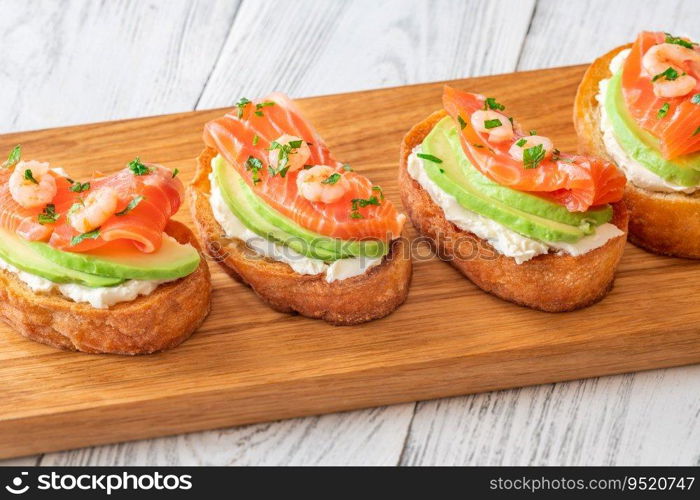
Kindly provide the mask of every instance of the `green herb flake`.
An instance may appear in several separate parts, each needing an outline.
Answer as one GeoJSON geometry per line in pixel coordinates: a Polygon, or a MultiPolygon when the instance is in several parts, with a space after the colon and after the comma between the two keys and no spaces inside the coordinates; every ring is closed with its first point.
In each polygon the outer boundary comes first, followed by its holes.
{"type": "Polygon", "coordinates": [[[538,167],[541,162],[545,156],[545,150],[543,144],[539,144],[530,148],[526,148],[523,152],[523,160],[524,168],[529,169],[538,167]]]}
{"type": "Polygon", "coordinates": [[[667,101],[657,112],[657,119],[661,119],[666,116],[670,108],[670,106],[668,102],[667,101]]]}
{"type": "Polygon", "coordinates": [[[294,140],[296,141],[291,141],[288,143],[291,148],[296,149],[300,148],[302,146],[303,142],[303,140],[294,140]]]}
{"type": "Polygon", "coordinates": [[[256,104],[256,108],[255,115],[260,117],[264,116],[262,109],[265,107],[274,106],[276,102],[269,101],[265,101],[267,102],[263,102],[256,104]]]}
{"type": "Polygon", "coordinates": [[[493,119],[489,120],[485,120],[484,122],[484,126],[486,129],[490,129],[495,128],[502,126],[502,123],[500,119],[493,119]]]}
{"type": "Polygon", "coordinates": [[[352,212],[350,215],[351,218],[356,219],[361,219],[365,218],[358,212],[352,212]]]}
{"type": "Polygon", "coordinates": [[[552,152],[552,159],[556,161],[557,161],[560,159],[561,151],[556,148],[554,148],[552,152]]]}
{"type": "Polygon", "coordinates": [[[463,119],[461,115],[458,115],[458,121],[462,130],[466,127],[466,123],[464,119],[463,119]]]}
{"type": "Polygon", "coordinates": [[[350,172],[354,171],[353,170],[350,164],[346,163],[345,162],[342,166],[343,170],[350,172]]]}
{"type": "Polygon", "coordinates": [[[252,142],[253,146],[255,146],[257,145],[259,141],[259,137],[258,135],[254,135],[252,142]]]}
{"type": "Polygon", "coordinates": [[[537,135],[537,131],[533,129],[529,131],[529,135],[532,136],[533,136],[537,135]]]}
{"type": "Polygon", "coordinates": [[[527,142],[527,140],[523,138],[520,138],[516,143],[517,146],[522,148],[527,142]]]}
{"type": "Polygon", "coordinates": [[[140,203],[144,198],[144,196],[140,195],[139,195],[132,199],[126,207],[121,211],[116,213],[115,215],[118,216],[124,216],[126,215],[139,205],[140,203]]]}
{"type": "Polygon", "coordinates": [[[180,172],[181,171],[177,168],[176,167],[173,171],[172,176],[171,178],[175,179],[180,172]]]}
{"type": "Polygon", "coordinates": [[[88,239],[97,239],[100,235],[100,229],[99,227],[94,230],[72,237],[70,245],[75,246],[88,239]]]}
{"type": "Polygon", "coordinates": [[[147,175],[151,173],[151,169],[145,165],[141,162],[139,157],[136,157],[135,159],[128,163],[128,167],[136,176],[140,176],[147,175]]]}
{"type": "Polygon", "coordinates": [[[441,174],[444,174],[445,172],[445,170],[441,168],[439,170],[441,174]]]}
{"type": "Polygon", "coordinates": [[[505,106],[497,102],[495,98],[488,97],[487,99],[486,97],[485,105],[484,109],[489,109],[494,110],[501,111],[505,109],[505,106]]]}
{"type": "MultiPolygon", "coordinates": [[[[383,201],[384,200],[384,196],[382,188],[379,186],[374,186],[373,185],[372,190],[378,192],[381,200],[383,201]]],[[[443,170],[441,169],[440,169],[441,171],[443,170]]]]}
{"type": "Polygon", "coordinates": [[[243,97],[239,99],[239,101],[234,105],[238,108],[237,115],[238,119],[241,119],[243,115],[245,107],[252,102],[248,99],[244,97],[243,97]]]}
{"type": "Polygon", "coordinates": [[[700,126],[698,126],[691,136],[694,136],[700,133],[700,126]]]}
{"type": "Polygon", "coordinates": [[[696,94],[691,97],[690,102],[694,104],[700,105],[700,93],[698,94],[696,94]]]}
{"type": "Polygon", "coordinates": [[[665,33],[665,43],[675,44],[689,49],[693,49],[695,44],[679,37],[674,36],[669,33],[665,33]]]}
{"type": "Polygon", "coordinates": [[[435,156],[428,154],[421,153],[417,153],[417,157],[426,160],[439,164],[443,162],[442,159],[439,158],[435,156]]]}
{"type": "Polygon", "coordinates": [[[24,172],[24,179],[38,185],[38,181],[34,178],[31,169],[26,169],[24,172]]]}
{"type": "Polygon", "coordinates": [[[263,117],[264,115],[262,111],[260,110],[258,110],[254,112],[255,115],[259,117],[263,117]]]}
{"type": "Polygon", "coordinates": [[[260,178],[259,173],[263,166],[262,162],[257,158],[250,156],[247,160],[245,165],[246,169],[252,172],[252,177],[254,184],[260,183],[260,178]]]}
{"type": "Polygon", "coordinates": [[[663,78],[668,81],[672,81],[676,80],[679,76],[678,72],[672,67],[668,67],[665,71],[656,75],[652,78],[652,83],[659,79],[663,78]]]}
{"type": "Polygon", "coordinates": [[[10,168],[15,166],[21,159],[21,145],[18,144],[11,150],[6,161],[0,166],[2,168],[10,168]]]}
{"type": "Polygon", "coordinates": [[[60,217],[60,214],[56,213],[54,204],[47,204],[37,218],[39,223],[43,225],[55,223],[60,217]]]}
{"type": "Polygon", "coordinates": [[[271,165],[268,167],[271,175],[274,176],[279,174],[284,177],[289,168],[288,164],[289,160],[289,155],[296,154],[298,149],[302,146],[304,140],[294,140],[282,145],[276,141],[273,141],[268,149],[270,151],[278,150],[278,162],[277,169],[274,169],[271,165]]]}
{"type": "Polygon", "coordinates": [[[333,185],[337,183],[340,180],[341,176],[339,173],[334,173],[320,183],[323,184],[333,185]]]}
{"type": "Polygon", "coordinates": [[[82,183],[73,181],[71,187],[68,189],[72,192],[77,193],[81,193],[90,189],[91,186],[89,182],[85,183],[82,183]]]}

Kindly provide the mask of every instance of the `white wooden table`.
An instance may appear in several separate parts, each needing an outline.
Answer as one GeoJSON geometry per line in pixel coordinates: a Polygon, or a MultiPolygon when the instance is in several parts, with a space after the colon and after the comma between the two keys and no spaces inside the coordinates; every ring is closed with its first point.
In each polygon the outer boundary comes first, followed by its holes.
{"type": "MultiPolygon", "coordinates": [[[[241,95],[256,96],[278,89],[297,97],[589,62],[600,53],[628,41],[641,29],[657,29],[699,37],[700,1],[681,1],[431,0],[178,1],[0,0],[0,133],[232,105],[241,95]]],[[[573,465],[700,464],[700,366],[691,366],[299,419],[50,454],[0,462],[4,464],[46,465],[307,464],[388,464],[573,465]]]]}

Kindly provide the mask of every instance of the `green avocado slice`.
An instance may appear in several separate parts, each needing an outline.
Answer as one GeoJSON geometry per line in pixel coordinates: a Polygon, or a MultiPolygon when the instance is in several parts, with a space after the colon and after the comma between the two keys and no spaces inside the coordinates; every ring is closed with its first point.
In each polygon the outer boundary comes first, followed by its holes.
{"type": "Polygon", "coordinates": [[[427,175],[444,191],[455,197],[461,206],[495,221],[525,236],[547,242],[565,242],[574,243],[594,231],[595,226],[608,221],[612,215],[611,207],[607,207],[580,214],[570,213],[566,209],[546,200],[510,189],[491,182],[478,172],[468,161],[459,144],[456,128],[448,116],[436,125],[422,143],[423,152],[441,159],[443,163],[437,163],[427,160],[423,162],[427,175]],[[575,224],[569,224],[561,221],[570,221],[575,224]]]}
{"type": "Polygon", "coordinates": [[[0,228],[0,257],[8,263],[21,270],[60,284],[73,283],[94,288],[117,286],[125,280],[115,277],[107,277],[83,272],[66,267],[43,256],[37,249],[43,246],[48,247],[46,243],[30,243],[17,236],[4,228],[0,228]]]}
{"type": "Polygon", "coordinates": [[[352,241],[326,237],[306,229],[280,213],[261,200],[234,168],[225,161],[220,155],[212,160],[214,179],[228,208],[247,228],[266,239],[280,243],[305,256],[328,262],[343,258],[359,256],[380,257],[386,254],[388,249],[384,242],[374,240],[368,241],[352,241]]]}
{"type": "Polygon", "coordinates": [[[700,185],[700,153],[695,153],[670,160],[665,159],[660,152],[658,139],[648,132],[640,128],[628,112],[622,92],[621,81],[622,71],[618,71],[609,81],[604,104],[606,112],[612,124],[615,137],[627,155],[666,181],[678,185],[688,187],[700,185]]]}
{"type": "Polygon", "coordinates": [[[66,268],[82,272],[120,280],[132,279],[147,280],[172,280],[184,277],[195,271],[200,263],[200,255],[192,245],[179,243],[173,238],[164,233],[162,245],[158,251],[148,254],[139,251],[131,244],[127,242],[111,245],[107,248],[99,248],[87,253],[79,253],[62,251],[54,248],[44,243],[29,243],[30,247],[42,257],[66,268]]]}

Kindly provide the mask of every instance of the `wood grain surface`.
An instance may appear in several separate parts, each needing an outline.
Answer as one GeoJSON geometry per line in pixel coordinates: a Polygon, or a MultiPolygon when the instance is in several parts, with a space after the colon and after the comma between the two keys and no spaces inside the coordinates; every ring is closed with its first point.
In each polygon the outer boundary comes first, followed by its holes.
{"type": "MultiPolygon", "coordinates": [[[[298,9],[287,8],[288,0],[115,0],[107,3],[88,0],[0,0],[0,116],[0,132],[6,132],[229,105],[241,95],[259,95],[273,88],[297,97],[588,62],[645,28],[696,35],[700,4],[695,0],[535,0],[297,0],[298,9]],[[260,35],[261,23],[253,22],[258,9],[268,17],[283,11],[286,21],[260,35]],[[143,58],[150,61],[151,78],[130,70],[143,58]],[[239,76],[232,65],[246,67],[239,76]],[[305,36],[299,36],[300,25],[308,28],[305,36]],[[170,79],[152,76],[166,71],[170,79]]],[[[689,366],[554,384],[289,420],[73,450],[0,461],[0,465],[41,465],[320,464],[501,464],[505,465],[700,464],[700,440],[695,432],[700,411],[700,367],[689,366]],[[352,443],[367,443],[361,450],[352,443]],[[467,433],[463,419],[470,418],[467,433]]]]}
{"type": "MultiPolygon", "coordinates": [[[[27,341],[4,329],[0,338],[0,368],[5,404],[0,412],[0,455],[11,456],[230,425],[483,391],[689,363],[700,360],[697,317],[689,287],[700,268],[695,262],[656,257],[631,247],[624,257],[615,289],[606,300],[584,311],[554,315],[523,309],[482,293],[448,266],[424,254],[417,259],[413,286],[407,303],[388,318],[356,327],[334,328],[320,322],[276,313],[263,306],[253,294],[213,266],[215,291],[212,314],[199,332],[179,349],[149,357],[129,358],[62,353],[27,341]]],[[[134,156],[181,169],[184,178],[191,176],[203,123],[222,112],[215,110],[0,136],[0,150],[21,141],[25,154],[63,166],[76,177],[87,175],[96,163],[103,170],[117,169],[134,156]]],[[[396,168],[399,141],[408,126],[438,107],[442,84],[427,84],[301,100],[301,105],[337,155],[383,186],[388,197],[397,201],[396,168]],[[366,109],[390,109],[392,113],[368,114],[366,109]]],[[[453,85],[500,97],[526,125],[554,138],[562,149],[574,148],[575,139],[568,115],[582,66],[456,81],[453,85]]]]}

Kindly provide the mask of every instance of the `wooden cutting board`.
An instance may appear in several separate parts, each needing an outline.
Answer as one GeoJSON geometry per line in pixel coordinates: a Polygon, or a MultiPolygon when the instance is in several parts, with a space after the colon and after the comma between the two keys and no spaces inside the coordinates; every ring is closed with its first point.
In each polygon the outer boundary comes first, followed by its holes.
{"type": "MultiPolygon", "coordinates": [[[[426,247],[418,247],[411,292],[406,303],[386,319],[354,327],[331,327],[323,322],[277,313],[264,306],[250,290],[232,280],[213,263],[213,311],[201,329],[183,345],[167,353],[132,358],[61,352],[23,339],[4,326],[0,326],[0,458],[270,420],[692,363],[700,361],[700,309],[694,296],[700,276],[700,262],[653,256],[628,244],[612,293],[600,303],[582,311],[552,315],[515,306],[483,293],[448,265],[432,257],[426,247]]],[[[0,152],[22,142],[25,158],[39,159],[66,168],[74,177],[87,176],[94,168],[106,172],[118,169],[135,156],[181,169],[183,180],[192,176],[203,124],[223,112],[212,110],[0,136],[0,152]]],[[[400,206],[396,178],[401,137],[411,126],[439,107],[442,83],[433,83],[300,100],[301,106],[338,157],[383,186],[388,197],[400,206]]],[[[576,140],[571,120],[573,97],[585,67],[579,66],[455,81],[451,85],[498,97],[523,124],[553,138],[561,150],[575,149],[576,140]]],[[[186,207],[177,217],[189,222],[186,207]]]]}

